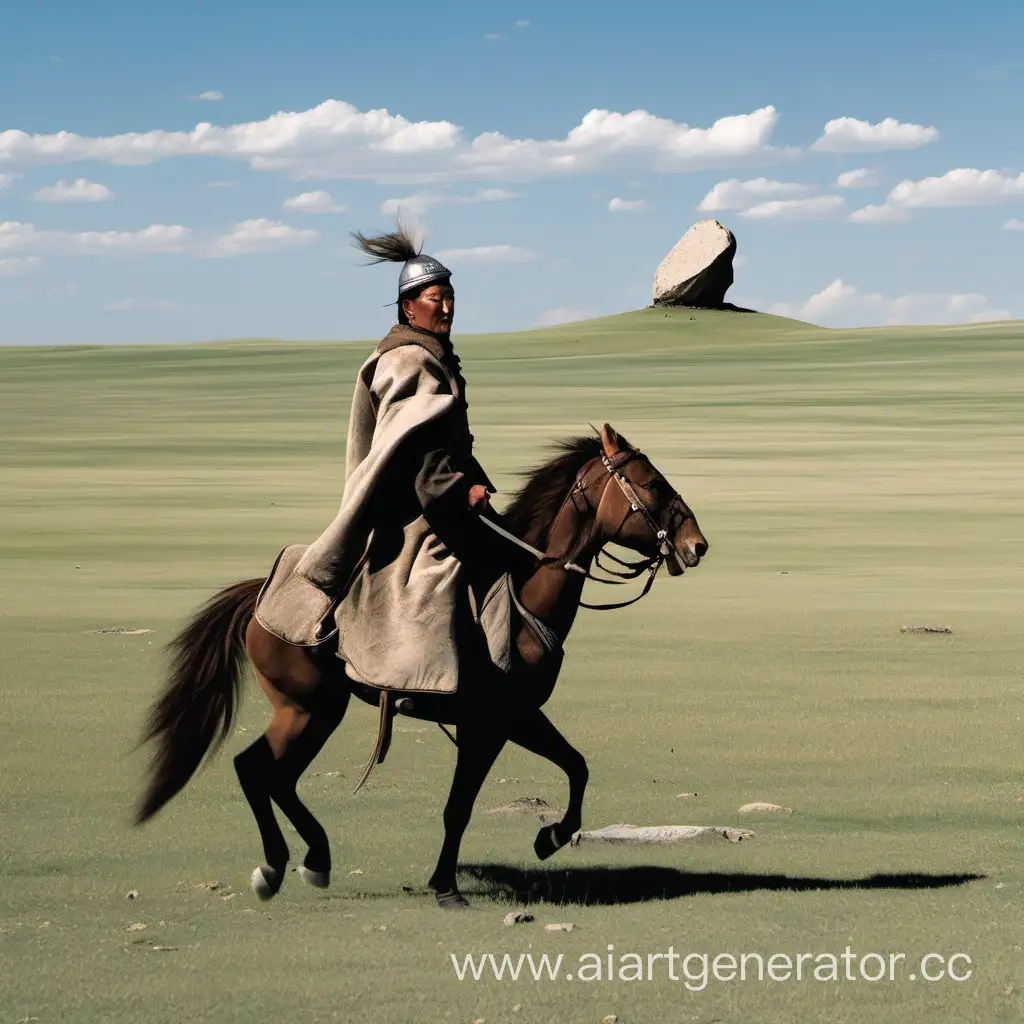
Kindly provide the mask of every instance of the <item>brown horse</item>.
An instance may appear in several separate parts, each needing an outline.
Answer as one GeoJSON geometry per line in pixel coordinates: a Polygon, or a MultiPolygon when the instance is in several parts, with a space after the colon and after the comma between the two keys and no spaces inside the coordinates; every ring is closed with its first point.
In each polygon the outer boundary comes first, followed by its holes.
{"type": "MultiPolygon", "coordinates": [[[[266,860],[252,875],[253,890],[264,900],[278,893],[290,854],[272,805],[287,817],[309,848],[299,874],[313,886],[327,886],[331,864],[328,834],[296,794],[296,783],[343,718],[350,695],[377,705],[379,691],[348,680],[333,638],[317,649],[292,646],[264,630],[252,615],[263,579],[237,583],[215,596],[170,645],[174,658],[168,685],[152,707],[145,739],[157,741],[148,787],[138,811],[137,824],[148,820],[185,786],[209,750],[227,738],[237,706],[245,655],[272,705],[273,717],[264,735],[234,759],[239,783],[256,817],[266,860]]],[[[564,641],[574,621],[590,566],[611,541],[638,552],[645,559],[617,576],[632,578],[649,569],[646,593],[662,560],[674,577],[699,563],[709,547],[690,508],[649,461],[606,424],[600,437],[573,438],[559,444],[557,457],[533,471],[501,519],[512,533],[548,555],[525,578],[514,581],[522,605],[564,641]]],[[[437,865],[428,883],[442,908],[468,907],[456,884],[459,847],[482,782],[508,740],[556,764],[569,778],[569,799],[563,819],[540,830],[533,847],[542,860],[566,844],[581,825],[583,796],[589,775],[586,762],[542,712],[557,679],[560,652],[553,657],[525,624],[516,639],[517,663],[508,677],[493,667],[477,633],[466,630],[458,638],[462,680],[456,694],[416,694],[400,708],[415,717],[457,727],[457,764],[443,816],[445,835],[437,865]]]]}

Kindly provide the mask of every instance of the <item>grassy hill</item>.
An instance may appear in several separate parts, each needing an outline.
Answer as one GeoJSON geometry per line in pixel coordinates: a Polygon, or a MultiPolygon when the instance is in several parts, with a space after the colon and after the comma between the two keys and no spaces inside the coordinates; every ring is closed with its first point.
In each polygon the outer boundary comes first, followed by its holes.
{"type": "MultiPolygon", "coordinates": [[[[1021,1019],[1020,826],[1024,779],[1021,737],[1024,455],[1024,323],[835,331],[761,314],[649,309],[545,330],[459,338],[479,456],[506,497],[550,440],[608,421],[649,454],[692,505],[712,546],[705,564],[623,612],[581,616],[549,713],[592,764],[586,827],[620,822],[742,825],[757,832],[751,843],[641,850],[565,850],[535,875],[530,844],[538,822],[482,812],[530,794],[561,807],[565,788],[553,769],[517,750],[502,754],[463,846],[476,912],[456,921],[401,888],[422,885],[435,858],[453,752],[440,732],[402,722],[390,758],[358,798],[348,794],[373,738],[370,710],[355,707],[303,786],[335,842],[336,882],[326,897],[289,882],[276,904],[257,906],[245,887],[259,843],[225,755],[146,831],[127,828],[143,764],[129,752],[162,671],[160,647],[213,589],[266,572],[280,546],[314,537],[333,515],[340,495],[351,380],[373,343],[247,341],[185,346],[0,348],[0,626],[3,741],[0,745],[1,1020],[272,1020],[456,1021],[683,1020],[1013,1021],[1021,1019]],[[969,953],[976,967],[971,982],[711,983],[699,993],[675,983],[456,982],[447,953],[525,951],[550,951],[724,951],[969,953]],[[537,925],[503,929],[501,916],[533,880],[537,925]],[[794,808],[791,815],[748,818],[736,809],[758,799],[794,808]],[[902,635],[906,624],[949,625],[953,635],[902,635]],[[574,921],[573,933],[543,934],[544,921],[574,921]],[[93,631],[116,626],[154,630],[134,637],[93,631]],[[904,873],[900,884],[870,878],[904,873]]],[[[264,700],[250,687],[231,754],[264,728],[264,700]]]]}

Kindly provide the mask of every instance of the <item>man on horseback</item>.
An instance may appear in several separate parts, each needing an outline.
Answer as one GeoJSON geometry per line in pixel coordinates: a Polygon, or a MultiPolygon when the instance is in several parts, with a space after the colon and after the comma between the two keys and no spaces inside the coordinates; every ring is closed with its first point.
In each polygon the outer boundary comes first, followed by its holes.
{"type": "Polygon", "coordinates": [[[145,736],[157,746],[136,821],[147,821],[185,786],[210,750],[232,733],[246,660],[274,710],[267,730],[233,758],[239,782],[260,831],[265,860],[252,874],[252,888],[261,900],[275,896],[284,881],[290,854],[274,806],[291,822],[308,849],[298,872],[312,886],[325,887],[330,881],[331,853],[327,832],[298,796],[297,782],[344,717],[351,694],[372,703],[380,688],[381,730],[367,770],[386,748],[387,690],[418,691],[411,714],[457,729],[456,765],[444,813],[444,841],[428,883],[442,908],[468,907],[456,884],[460,844],[482,782],[506,743],[512,742],[560,767],[570,783],[565,813],[538,831],[533,850],[543,860],[568,843],[581,825],[587,763],[542,711],[556,683],[564,642],[582,605],[582,588],[600,551],[612,541],[642,555],[608,582],[621,584],[648,571],[647,593],[662,562],[676,577],[700,562],[708,547],[690,508],[647,458],[606,424],[598,437],[567,438],[547,464],[537,467],[505,511],[511,541],[484,524],[493,487],[473,455],[464,380],[449,338],[455,303],[450,270],[419,251],[401,224],[393,234],[355,240],[374,262],[401,261],[397,323],[359,370],[352,402],[344,493],[337,517],[312,545],[292,545],[282,550],[268,579],[243,580],[214,596],[172,641],[169,681],[151,710],[145,736]],[[481,687],[459,685],[460,662],[487,679],[481,687]]]}
{"type": "MultiPolygon", "coordinates": [[[[354,241],[374,262],[403,262],[398,288],[398,321],[359,370],[352,403],[347,450],[346,482],[340,512],[325,532],[299,556],[290,573],[278,570],[256,609],[257,618],[270,632],[291,643],[317,646],[338,632],[338,655],[352,680],[397,690],[455,691],[458,681],[457,631],[463,631],[459,617],[478,609],[503,572],[534,558],[480,522],[481,513],[495,518],[488,499],[495,489],[473,454],[473,439],[468,422],[465,380],[450,338],[455,302],[450,269],[420,251],[401,222],[395,232],[371,238],[356,232],[354,241]]],[[[499,647],[509,641],[503,636],[490,641],[499,647]]]]}

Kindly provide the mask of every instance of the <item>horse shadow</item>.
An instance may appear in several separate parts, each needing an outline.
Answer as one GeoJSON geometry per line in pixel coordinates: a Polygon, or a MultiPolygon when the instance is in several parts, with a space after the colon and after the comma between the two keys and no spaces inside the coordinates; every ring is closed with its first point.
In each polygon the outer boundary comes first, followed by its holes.
{"type": "Polygon", "coordinates": [[[476,882],[476,895],[513,903],[597,906],[624,905],[702,895],[734,894],[748,892],[813,892],[839,890],[932,890],[958,886],[986,878],[978,874],[932,874],[913,872],[893,874],[875,874],[868,877],[847,879],[748,873],[699,873],[658,866],[551,868],[521,868],[495,863],[461,865],[460,873],[476,882]]]}

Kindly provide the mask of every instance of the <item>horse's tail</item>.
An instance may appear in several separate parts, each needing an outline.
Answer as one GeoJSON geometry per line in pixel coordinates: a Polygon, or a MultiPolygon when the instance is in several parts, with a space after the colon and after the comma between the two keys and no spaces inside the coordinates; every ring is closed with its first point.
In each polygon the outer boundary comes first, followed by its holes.
{"type": "Polygon", "coordinates": [[[166,647],[172,658],[170,674],[164,692],[152,705],[141,744],[155,740],[157,747],[150,766],[148,786],[136,813],[136,825],[149,820],[186,785],[212,746],[215,751],[229,734],[239,701],[245,655],[245,633],[264,580],[252,579],[234,584],[213,597],[166,647]]]}

